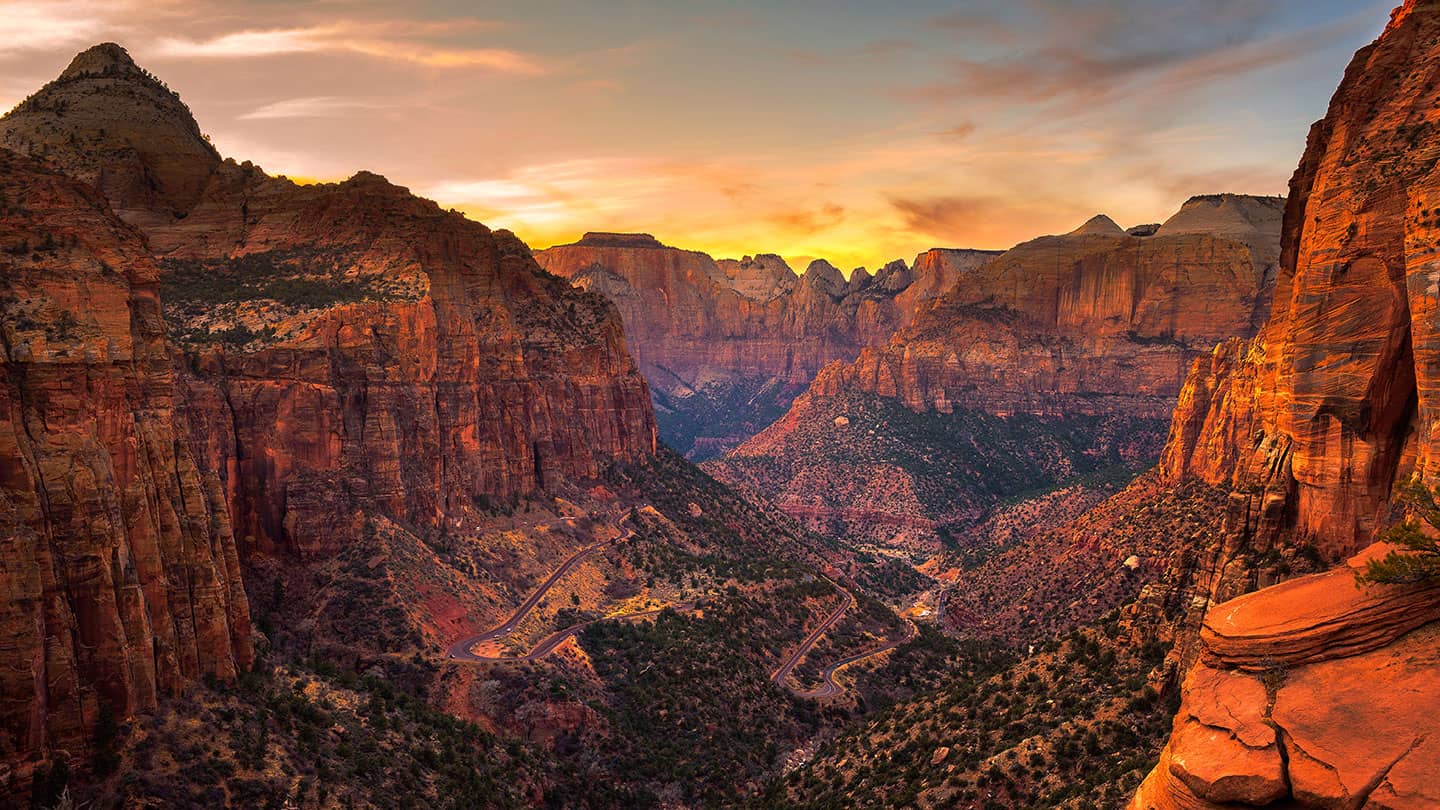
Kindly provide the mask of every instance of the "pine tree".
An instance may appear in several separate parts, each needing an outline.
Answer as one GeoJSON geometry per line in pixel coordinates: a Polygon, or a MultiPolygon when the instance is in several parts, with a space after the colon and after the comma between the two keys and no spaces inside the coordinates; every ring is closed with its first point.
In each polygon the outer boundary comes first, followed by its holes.
{"type": "Polygon", "coordinates": [[[1440,540],[1430,535],[1440,533],[1440,487],[1428,488],[1417,477],[1397,486],[1396,500],[1407,508],[1407,517],[1403,521],[1392,526],[1381,536],[1382,540],[1398,547],[1381,558],[1368,561],[1363,572],[1356,573],[1359,585],[1384,584],[1409,584],[1440,581],[1440,540]]]}

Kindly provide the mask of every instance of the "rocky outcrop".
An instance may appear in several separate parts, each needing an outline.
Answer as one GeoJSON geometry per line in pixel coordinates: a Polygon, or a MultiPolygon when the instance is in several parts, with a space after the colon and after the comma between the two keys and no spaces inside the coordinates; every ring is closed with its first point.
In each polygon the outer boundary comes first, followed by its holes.
{"type": "Polygon", "coordinates": [[[1434,718],[1440,706],[1434,675],[1440,656],[1440,590],[1390,586],[1359,590],[1355,585],[1358,558],[1347,567],[1262,590],[1212,608],[1201,632],[1202,659],[1187,675],[1173,734],[1159,762],[1130,805],[1136,810],[1216,810],[1234,805],[1330,808],[1430,808],[1440,803],[1440,780],[1436,780],[1434,718]]]}
{"type": "Polygon", "coordinates": [[[1437,131],[1427,119],[1437,103],[1429,89],[1440,72],[1433,45],[1440,21],[1433,3],[1406,3],[1379,42],[1358,52],[1325,118],[1312,129],[1307,151],[1294,177],[1285,223],[1285,254],[1272,319],[1250,347],[1233,348],[1229,371],[1203,363],[1193,371],[1176,423],[1185,423],[1166,454],[1166,469],[1175,475],[1194,474],[1286,503],[1280,526],[1298,543],[1314,544],[1333,560],[1366,544],[1383,518],[1393,480],[1414,470],[1431,477],[1437,471],[1433,357],[1436,353],[1433,256],[1440,215],[1434,202],[1437,131]]]}
{"type": "Polygon", "coordinates": [[[140,236],[111,214],[103,197],[81,183],[6,150],[0,150],[0,308],[0,623],[0,752],[14,769],[0,783],[24,782],[35,763],[57,752],[83,753],[102,710],[120,716],[147,708],[199,676],[233,678],[252,658],[249,618],[237,551],[220,481],[202,471],[177,394],[158,293],[159,273],[140,236]]]}
{"type": "MultiPolygon", "coordinates": [[[[952,288],[915,311],[912,323],[883,346],[865,348],[854,361],[828,365],[784,417],[712,466],[712,474],[772,499],[816,528],[884,540],[929,522],[925,529],[978,516],[1000,492],[973,497],[989,484],[952,475],[944,446],[927,444],[935,433],[895,435],[889,445],[914,444],[914,462],[898,463],[905,454],[885,451],[891,462],[881,462],[875,453],[832,454],[822,429],[855,396],[894,400],[916,414],[969,414],[957,418],[997,425],[999,419],[1049,445],[1059,439],[1059,457],[1038,464],[1021,478],[1032,487],[1054,484],[1094,462],[1140,465],[1159,456],[1166,425],[1191,363],[1227,337],[1253,335],[1269,310],[1279,254],[1279,199],[1224,195],[1194,198],[1151,237],[1132,237],[1105,217],[1096,217],[1073,233],[1029,241],[980,266],[958,272],[952,288]],[[961,486],[935,501],[949,507],[914,510],[901,498],[835,524],[828,501],[847,489],[911,491],[943,478],[961,486]],[[804,461],[824,456],[834,463],[826,475],[817,475],[804,461]]],[[[876,429],[898,432],[900,423],[890,419],[876,429]]]]}
{"type": "Polygon", "coordinates": [[[717,261],[717,265],[725,275],[731,288],[746,298],[763,302],[772,300],[793,290],[798,280],[794,272],[780,256],[773,254],[763,254],[753,257],[747,256],[740,260],[726,259],[717,261]]]}
{"type": "Polygon", "coordinates": [[[739,261],[715,261],[703,253],[666,247],[649,235],[589,234],[577,243],[536,252],[536,260],[548,270],[613,300],[621,313],[631,350],[651,385],[664,439],[693,458],[705,458],[738,444],[778,417],[821,368],[834,361],[853,359],[863,347],[884,343],[897,328],[963,274],[993,256],[983,251],[936,251],[922,256],[913,270],[902,262],[891,263],[874,276],[857,272],[848,280],[828,262],[816,261],[798,278],[778,256],[763,255],[739,261]]]}

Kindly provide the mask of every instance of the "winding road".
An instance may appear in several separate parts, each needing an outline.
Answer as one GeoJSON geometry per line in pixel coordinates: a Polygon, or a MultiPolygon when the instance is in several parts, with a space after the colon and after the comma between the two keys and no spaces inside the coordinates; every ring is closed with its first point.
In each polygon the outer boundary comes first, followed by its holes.
{"type": "Polygon", "coordinates": [[[833,664],[823,672],[821,685],[815,689],[806,691],[792,690],[795,695],[802,698],[817,699],[831,698],[842,694],[845,690],[835,679],[835,675],[842,669],[860,661],[895,649],[913,639],[919,633],[913,622],[906,620],[906,634],[900,639],[888,642],[879,648],[859,653],[842,659],[833,664]]]}
{"type": "MultiPolygon", "coordinates": [[[[505,637],[515,632],[555,585],[590,555],[635,536],[634,529],[626,529],[615,538],[594,543],[581,549],[568,558],[519,606],[505,622],[485,632],[459,640],[448,648],[447,658],[458,661],[488,663],[533,661],[546,657],[586,628],[599,622],[631,620],[655,616],[667,609],[693,610],[693,603],[682,603],[631,614],[602,617],[579,623],[549,634],[525,654],[516,656],[488,656],[475,653],[474,648],[482,643],[505,637]]],[[[844,668],[865,659],[890,651],[913,639],[918,632],[913,623],[907,621],[906,635],[877,648],[852,655],[835,662],[823,672],[821,685],[812,690],[795,689],[785,684],[792,672],[825,634],[833,628],[858,603],[853,594],[832,581],[833,585],[846,597],[844,603],[830,613],[820,625],[813,630],[771,676],[771,681],[801,698],[821,699],[843,695],[844,689],[834,678],[844,668]]],[[[617,529],[630,518],[628,514],[615,523],[617,529]]]]}
{"type": "MultiPolygon", "coordinates": [[[[626,529],[623,533],[612,539],[597,542],[578,551],[557,568],[503,624],[486,632],[456,641],[448,650],[448,658],[456,660],[483,661],[506,660],[521,660],[508,658],[500,659],[477,656],[470,652],[471,648],[481,643],[512,634],[556,583],[587,557],[607,547],[634,537],[634,529],[626,529]]],[[[565,639],[560,637],[544,654],[548,654],[565,639]]],[[[618,528],[630,518],[628,514],[615,523],[618,528]]],[[[537,648],[523,658],[534,658],[537,648]]],[[[542,642],[542,646],[552,640],[553,636],[542,642]]],[[[584,629],[582,625],[572,629],[584,629]]]]}
{"type": "Polygon", "coordinates": [[[801,644],[796,650],[772,675],[771,679],[773,683],[783,687],[791,672],[826,632],[841,620],[846,612],[855,605],[856,601],[853,594],[838,587],[836,588],[846,595],[846,602],[829,615],[801,644]]]}
{"type": "Polygon", "coordinates": [[[479,662],[509,662],[534,661],[549,655],[567,640],[594,624],[605,621],[615,621],[639,619],[658,615],[667,609],[686,611],[693,609],[693,603],[678,603],[667,607],[629,614],[602,617],[574,625],[556,632],[545,638],[527,653],[520,656],[483,656],[473,653],[471,649],[474,645],[461,649],[459,644],[452,646],[448,657],[455,660],[479,662]]]}
{"type": "Polygon", "coordinates": [[[835,697],[846,691],[835,679],[836,673],[846,667],[858,662],[890,651],[910,641],[919,633],[913,622],[906,620],[906,633],[901,639],[886,642],[883,646],[843,658],[833,664],[823,672],[821,685],[812,690],[803,690],[790,687],[785,683],[793,670],[813,648],[820,638],[840,621],[846,612],[855,606],[856,600],[852,593],[831,582],[839,590],[846,595],[846,602],[828,616],[801,644],[797,649],[772,675],[771,681],[801,698],[818,699],[835,697]]]}

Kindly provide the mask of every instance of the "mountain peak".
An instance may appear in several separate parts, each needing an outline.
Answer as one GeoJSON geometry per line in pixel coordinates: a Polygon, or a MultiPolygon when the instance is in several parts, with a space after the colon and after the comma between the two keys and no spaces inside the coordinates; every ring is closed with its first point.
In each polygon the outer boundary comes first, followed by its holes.
{"type": "Polygon", "coordinates": [[[60,80],[76,79],[91,75],[100,75],[122,73],[133,73],[139,75],[145,75],[125,48],[114,42],[106,42],[94,46],[76,55],[68,66],[59,76],[60,80]]]}
{"type": "Polygon", "coordinates": [[[0,146],[42,159],[61,171],[100,189],[120,216],[133,224],[162,222],[186,215],[199,199],[221,159],[179,96],[135,62],[122,46],[107,41],[79,53],[55,81],[50,82],[0,119],[0,146]]]}
{"type": "Polygon", "coordinates": [[[1126,236],[1125,231],[1112,219],[1108,216],[1103,214],[1097,214],[1079,228],[1070,233],[1074,236],[1096,235],[1119,236],[1126,236]]]}

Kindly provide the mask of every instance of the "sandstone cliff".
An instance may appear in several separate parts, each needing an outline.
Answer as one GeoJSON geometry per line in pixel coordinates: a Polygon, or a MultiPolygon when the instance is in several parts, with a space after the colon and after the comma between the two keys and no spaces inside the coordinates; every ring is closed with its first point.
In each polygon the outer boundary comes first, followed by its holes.
{"type": "Polygon", "coordinates": [[[1161,469],[1174,482],[1191,475],[1234,489],[1227,524],[1199,597],[1212,600],[1197,639],[1178,648],[1182,663],[1192,661],[1174,731],[1159,764],[1132,803],[1135,808],[1214,808],[1234,806],[1418,808],[1440,804],[1433,747],[1440,597],[1432,586],[1357,588],[1350,565],[1325,574],[1274,584],[1300,556],[1330,563],[1359,551],[1392,518],[1391,491],[1396,481],[1417,473],[1432,484],[1436,471],[1433,391],[1435,327],[1436,159],[1440,147],[1432,121],[1440,102],[1433,89],[1440,75],[1440,2],[1412,0],[1398,10],[1380,40],[1356,54],[1324,120],[1316,124],[1291,186],[1273,316],[1254,341],[1231,341],[1197,363],[1180,398],[1161,469]]]}
{"type": "Polygon", "coordinates": [[[901,451],[872,452],[865,441],[829,453],[834,420],[852,418],[845,409],[868,397],[897,402],[929,424],[928,414],[957,414],[957,421],[984,421],[998,435],[1026,435],[1025,451],[1004,453],[1007,460],[1034,456],[1015,480],[1024,492],[1112,464],[1141,464],[1159,455],[1166,423],[1191,363],[1226,337],[1253,335],[1268,313],[1278,259],[1281,203],[1278,199],[1220,195],[1192,199],[1151,237],[1133,237],[1105,217],[1096,217],[1072,233],[1029,241],[959,278],[945,294],[915,309],[914,321],[883,346],[865,348],[854,361],[828,365],[784,417],[710,467],[716,476],[772,499],[819,530],[863,535],[878,540],[919,529],[921,536],[952,522],[976,518],[1005,493],[976,478],[982,471],[949,470],[960,449],[900,418],[874,426],[893,448],[915,443],[918,457],[906,462],[901,451]],[[833,467],[821,475],[803,460],[831,458],[833,467]],[[918,499],[892,495],[936,488],[943,490],[918,499]],[[873,503],[854,491],[892,493],[873,503]]]}
{"type": "Polygon", "coordinates": [[[779,416],[822,367],[833,361],[853,359],[863,347],[879,344],[957,280],[994,256],[986,251],[936,250],[920,256],[913,269],[898,261],[874,275],[857,271],[848,281],[829,263],[817,260],[798,278],[779,256],[763,255],[739,261],[715,261],[703,253],[669,248],[650,236],[593,233],[576,243],[536,252],[536,260],[548,270],[613,300],[621,312],[631,352],[651,385],[664,439],[694,459],[709,458],[743,441],[779,416]]]}
{"type": "MultiPolygon", "coordinates": [[[[0,218],[3,359],[0,381],[0,587],[6,591],[0,618],[0,761],[16,766],[0,789],[23,785],[38,757],[82,754],[102,706],[122,717],[206,674],[229,679],[251,662],[250,625],[241,571],[304,570],[296,560],[335,553],[375,526],[403,526],[408,538],[467,531],[496,503],[573,489],[618,461],[640,461],[656,453],[656,433],[646,383],[627,353],[620,318],[612,304],[538,268],[525,245],[363,171],[344,183],[302,186],[216,155],[179,99],[113,44],[80,54],[64,74],[0,121],[3,152],[0,218]]],[[[325,587],[311,583],[295,601],[326,599],[325,587]]],[[[292,604],[297,615],[323,605],[292,604]]]]}
{"type": "Polygon", "coordinates": [[[0,752],[18,768],[7,776],[25,780],[32,763],[57,751],[83,752],[102,708],[118,716],[154,706],[159,695],[177,693],[186,682],[204,675],[231,678],[251,661],[250,626],[239,561],[222,488],[195,456],[176,390],[158,293],[159,274],[140,236],[115,217],[97,192],[33,161],[0,149],[0,308],[0,597],[0,752]]]}
{"type": "Polygon", "coordinates": [[[3,143],[33,154],[51,154],[50,143],[76,144],[56,153],[56,165],[81,178],[99,178],[99,188],[143,230],[162,267],[166,319],[182,349],[186,398],[206,424],[226,426],[225,434],[209,436],[209,463],[223,481],[237,534],[248,547],[309,552],[333,550],[353,528],[355,510],[375,509],[414,524],[437,527],[461,518],[480,495],[507,499],[596,475],[613,459],[634,459],[654,452],[655,431],[645,383],[626,354],[620,320],[602,296],[580,292],[536,266],[524,244],[507,232],[494,232],[363,171],[345,183],[301,186],[198,149],[170,149],[199,131],[183,106],[116,46],[105,44],[78,56],[72,67],[4,120],[3,143]],[[148,195],[132,195],[133,182],[111,183],[114,155],[135,153],[148,195]],[[130,132],[129,120],[147,121],[144,132],[130,132]]]}
{"type": "Polygon", "coordinates": [[[1434,281],[1430,266],[1440,214],[1431,202],[1437,133],[1427,118],[1437,105],[1429,84],[1440,72],[1432,42],[1438,23],[1430,3],[1409,3],[1377,43],[1361,51],[1351,65],[1325,119],[1312,129],[1307,151],[1295,175],[1285,225],[1285,254],[1272,319],[1252,344],[1224,348],[1225,359],[1200,364],[1191,375],[1163,465],[1171,475],[1197,474],[1207,480],[1265,492],[1257,497],[1285,506],[1276,528],[1293,528],[1296,540],[1321,547],[1332,560],[1367,544],[1384,512],[1395,476],[1417,471],[1432,476],[1437,466],[1433,425],[1434,281]]]}

